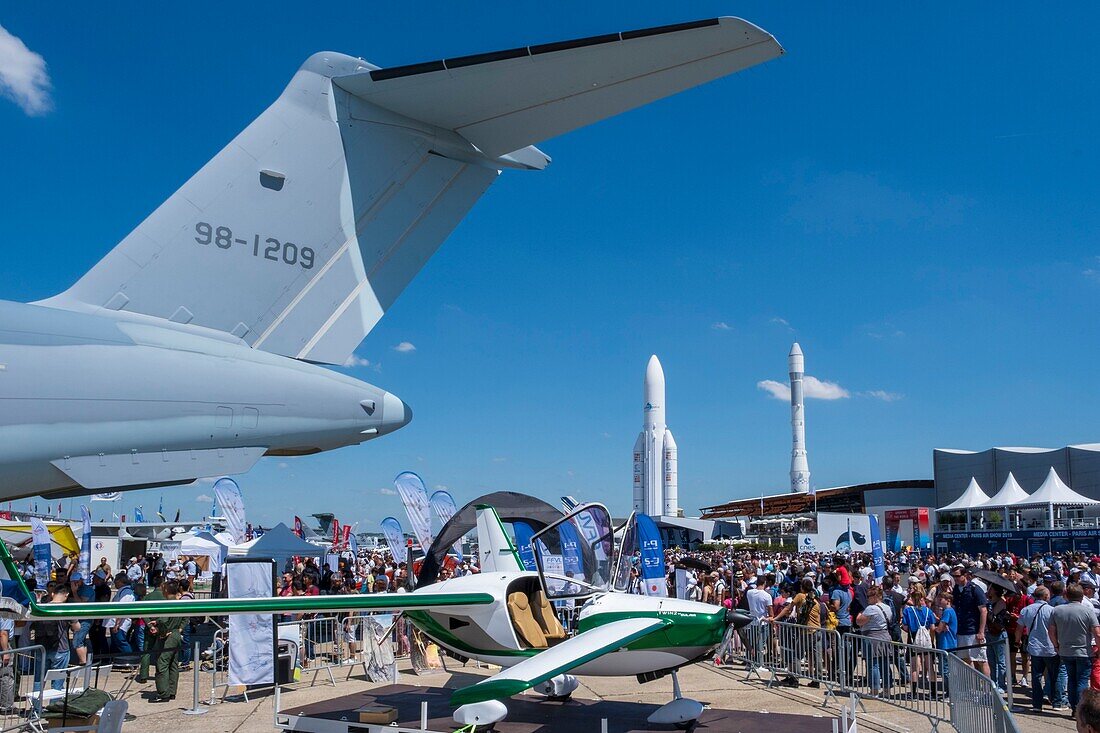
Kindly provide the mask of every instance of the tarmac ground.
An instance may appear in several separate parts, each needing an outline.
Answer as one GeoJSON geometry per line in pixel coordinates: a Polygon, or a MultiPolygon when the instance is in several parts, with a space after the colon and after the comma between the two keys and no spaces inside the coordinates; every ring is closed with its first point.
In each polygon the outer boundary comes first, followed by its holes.
{"type": "MultiPolygon", "coordinates": [[[[231,688],[227,699],[211,705],[210,672],[200,672],[200,702],[208,711],[194,717],[183,713],[193,706],[193,671],[181,672],[177,700],[167,703],[149,702],[154,692],[154,683],[134,684],[125,696],[134,719],[123,728],[144,733],[177,733],[181,728],[209,733],[265,733],[275,730],[275,696],[271,690],[250,691],[247,700],[240,693],[242,688],[231,688]]],[[[819,689],[768,686],[758,677],[747,679],[746,670],[740,666],[717,668],[706,662],[683,668],[679,674],[683,694],[718,708],[774,714],[792,714],[828,719],[838,717],[841,701],[827,700],[819,689]]],[[[385,686],[367,681],[362,666],[333,669],[335,686],[323,672],[313,681],[313,673],[306,672],[300,682],[281,687],[280,708],[285,709],[364,692],[385,686]]],[[[660,704],[672,699],[672,683],[669,676],[640,686],[633,677],[580,677],[581,686],[573,695],[579,699],[660,704]]],[[[926,717],[876,700],[865,700],[859,719],[860,729],[895,733],[924,732],[933,728],[926,717]]],[[[407,658],[398,660],[398,683],[404,685],[454,688],[469,685],[497,669],[470,663],[464,666],[448,659],[449,671],[434,671],[419,675],[413,674],[407,658]]],[[[1068,733],[1076,729],[1067,712],[1047,712],[1039,716],[1019,711],[1016,718],[1020,733],[1068,733]]],[[[1018,687],[1014,703],[1029,707],[1028,690],[1018,687]]],[[[594,718],[590,731],[599,732],[600,721],[594,718]]],[[[938,727],[945,733],[954,730],[947,722],[938,727]]],[[[562,728],[569,733],[580,733],[573,724],[562,728]]],[[[787,721],[776,715],[776,724],[787,721]]]]}

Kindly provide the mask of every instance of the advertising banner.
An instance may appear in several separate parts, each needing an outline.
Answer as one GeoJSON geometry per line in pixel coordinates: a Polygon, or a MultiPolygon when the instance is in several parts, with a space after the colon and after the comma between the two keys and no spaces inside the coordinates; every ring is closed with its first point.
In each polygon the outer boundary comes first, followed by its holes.
{"type": "Polygon", "coordinates": [[[931,541],[929,522],[929,509],[925,507],[908,509],[888,510],[884,511],[885,527],[885,539],[886,547],[895,552],[908,547],[923,549],[930,547],[931,541]]]}
{"type": "MultiPolygon", "coordinates": [[[[271,614],[236,614],[229,617],[229,634],[233,641],[229,646],[229,660],[228,681],[230,685],[274,684],[275,678],[274,670],[275,646],[275,623],[271,614]]],[[[264,598],[274,596],[274,562],[269,560],[250,560],[241,562],[228,562],[226,566],[229,598],[264,598]]]]}
{"type": "Polygon", "coordinates": [[[513,523],[516,546],[525,570],[532,571],[537,571],[537,566],[532,541],[534,531],[529,523],[522,521],[517,521],[513,523]]]}
{"type": "Polygon", "coordinates": [[[78,567],[83,579],[84,585],[91,585],[93,582],[91,571],[92,535],[91,524],[91,517],[89,508],[85,505],[80,506],[82,517],[82,531],[78,567]]]}
{"type": "Polygon", "coordinates": [[[818,512],[818,529],[816,533],[803,533],[798,535],[799,552],[838,552],[842,553],[859,552],[871,552],[870,525],[868,515],[818,512]]]}
{"type": "Polygon", "coordinates": [[[879,529],[877,517],[875,514],[868,515],[872,547],[872,555],[875,577],[877,580],[881,580],[885,575],[885,571],[883,541],[879,529]]]}
{"type": "Polygon", "coordinates": [[[585,577],[580,540],[575,527],[572,523],[567,522],[560,525],[558,529],[561,544],[563,568],[564,574],[570,577],[585,577]]]}
{"type": "Polygon", "coordinates": [[[385,537],[389,550],[395,561],[399,563],[406,560],[406,548],[403,530],[398,519],[391,516],[383,519],[380,523],[380,527],[385,537]]]}
{"type": "Polygon", "coordinates": [[[433,537],[431,529],[431,512],[423,479],[413,472],[402,472],[394,480],[394,485],[400,495],[410,521],[413,532],[421,546],[422,552],[426,553],[432,544],[433,537]]]}
{"type": "Polygon", "coordinates": [[[334,518],[332,524],[333,531],[331,543],[331,547],[334,549],[339,546],[341,537],[341,526],[338,520],[334,518]]]}
{"type": "Polygon", "coordinates": [[[226,520],[226,530],[233,538],[234,544],[240,544],[246,540],[246,527],[245,510],[242,493],[237,483],[232,478],[221,478],[213,485],[217,506],[221,507],[223,516],[226,520]]]}
{"type": "MultiPolygon", "coordinates": [[[[452,518],[457,511],[457,507],[455,501],[450,493],[444,490],[439,490],[432,494],[429,500],[430,506],[440,520],[441,528],[452,518]]],[[[463,560],[462,542],[460,538],[453,546],[459,561],[463,560]]]]}
{"type": "Polygon", "coordinates": [[[36,517],[31,517],[30,522],[32,533],[33,551],[36,588],[46,589],[50,579],[52,559],[51,554],[51,541],[49,532],[44,522],[36,517]]]}
{"type": "Polygon", "coordinates": [[[642,573],[646,595],[663,597],[667,596],[667,587],[665,567],[664,552],[658,529],[652,518],[644,514],[636,514],[635,520],[637,524],[638,540],[641,551],[642,573]]]}

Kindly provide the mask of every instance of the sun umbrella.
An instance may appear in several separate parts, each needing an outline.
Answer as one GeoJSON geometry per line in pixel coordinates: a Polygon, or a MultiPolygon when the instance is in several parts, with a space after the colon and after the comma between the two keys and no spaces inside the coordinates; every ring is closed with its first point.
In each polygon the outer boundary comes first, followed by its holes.
{"type": "Polygon", "coordinates": [[[998,586],[1008,593],[1017,593],[1018,591],[1015,585],[1008,579],[992,571],[986,570],[974,570],[971,574],[975,577],[981,579],[989,584],[998,586]]]}

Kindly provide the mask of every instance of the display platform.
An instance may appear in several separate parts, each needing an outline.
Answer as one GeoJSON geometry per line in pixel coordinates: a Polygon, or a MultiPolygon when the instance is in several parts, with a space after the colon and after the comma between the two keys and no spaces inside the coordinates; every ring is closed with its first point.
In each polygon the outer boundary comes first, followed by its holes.
{"type": "MultiPolygon", "coordinates": [[[[421,730],[421,702],[428,702],[428,732],[449,733],[459,727],[451,717],[453,710],[449,703],[451,689],[402,685],[390,685],[365,692],[282,710],[276,715],[277,728],[306,733],[410,733],[421,730]],[[398,716],[395,726],[358,723],[355,714],[357,708],[376,703],[397,708],[398,716]]],[[[498,733],[599,733],[602,718],[608,719],[608,733],[653,733],[676,730],[673,726],[648,725],[645,718],[658,708],[659,704],[580,699],[574,698],[563,702],[543,700],[533,695],[519,695],[507,701],[509,716],[494,727],[498,733]]],[[[832,719],[828,717],[742,711],[713,708],[705,711],[696,729],[701,733],[773,733],[777,730],[796,730],[800,733],[832,733],[832,719]]]]}

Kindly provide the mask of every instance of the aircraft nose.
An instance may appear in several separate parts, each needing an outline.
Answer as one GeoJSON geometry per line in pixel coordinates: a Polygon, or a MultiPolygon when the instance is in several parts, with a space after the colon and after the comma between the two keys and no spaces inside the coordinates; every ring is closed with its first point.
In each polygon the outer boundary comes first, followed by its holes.
{"type": "Polygon", "coordinates": [[[379,429],[379,434],[386,434],[397,430],[409,423],[412,417],[411,408],[393,393],[385,392],[382,402],[382,414],[379,429]]]}

